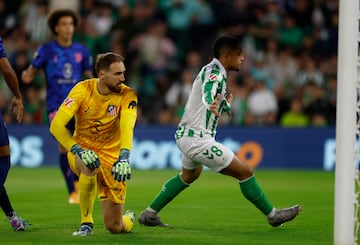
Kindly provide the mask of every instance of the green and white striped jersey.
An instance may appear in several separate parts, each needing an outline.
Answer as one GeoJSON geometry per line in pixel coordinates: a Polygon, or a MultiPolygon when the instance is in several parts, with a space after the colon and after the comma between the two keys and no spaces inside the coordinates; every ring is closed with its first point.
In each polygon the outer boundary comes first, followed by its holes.
{"type": "Polygon", "coordinates": [[[218,93],[221,97],[218,106],[218,111],[221,113],[230,111],[230,106],[226,99],[227,93],[226,84],[227,74],[225,69],[218,59],[214,58],[212,61],[203,67],[196,77],[193,83],[189,98],[186,104],[184,113],[182,119],[180,120],[179,127],[184,127],[192,129],[201,134],[208,134],[215,138],[219,117],[214,114],[210,111],[210,106],[218,93]]]}

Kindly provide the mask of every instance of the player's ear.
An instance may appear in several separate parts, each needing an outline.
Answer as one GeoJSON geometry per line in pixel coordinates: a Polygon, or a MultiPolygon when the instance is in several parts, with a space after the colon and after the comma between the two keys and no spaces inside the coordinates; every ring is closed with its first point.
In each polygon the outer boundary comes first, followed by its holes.
{"type": "Polygon", "coordinates": [[[99,78],[103,76],[104,76],[104,72],[105,71],[101,70],[98,72],[98,76],[99,78]]]}

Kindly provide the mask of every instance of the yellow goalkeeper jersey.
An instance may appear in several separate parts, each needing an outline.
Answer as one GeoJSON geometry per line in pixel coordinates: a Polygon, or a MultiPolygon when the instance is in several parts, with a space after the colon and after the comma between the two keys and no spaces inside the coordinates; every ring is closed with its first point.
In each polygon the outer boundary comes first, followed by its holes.
{"type": "MultiPolygon", "coordinates": [[[[131,88],[123,84],[121,86],[121,92],[107,95],[101,95],[97,89],[98,78],[92,78],[78,83],[70,92],[60,107],[58,112],[65,113],[69,116],[75,116],[75,129],[73,139],[83,148],[94,150],[99,156],[110,158],[110,162],[114,162],[119,156],[120,149],[125,148],[131,150],[133,137],[133,132],[137,115],[137,95],[131,88]]],[[[66,142],[64,142],[63,146],[67,146],[66,142]]]]}

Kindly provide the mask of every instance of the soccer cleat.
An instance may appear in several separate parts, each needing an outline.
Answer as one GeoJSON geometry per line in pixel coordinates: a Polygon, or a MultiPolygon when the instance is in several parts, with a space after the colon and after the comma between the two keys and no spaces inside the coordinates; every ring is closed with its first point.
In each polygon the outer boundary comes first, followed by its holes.
{"type": "Polygon", "coordinates": [[[127,210],[124,215],[130,218],[133,223],[134,223],[135,219],[135,212],[128,210],[127,210]]]}
{"type": "Polygon", "coordinates": [[[91,223],[87,223],[89,224],[81,224],[79,229],[71,234],[74,236],[84,236],[91,235],[92,233],[93,228],[91,223]]]}
{"type": "Polygon", "coordinates": [[[74,191],[75,192],[70,193],[68,200],[69,204],[79,204],[80,202],[80,198],[79,193],[74,191]]]}
{"type": "Polygon", "coordinates": [[[293,220],[300,212],[301,211],[301,207],[300,205],[296,205],[294,206],[289,208],[279,209],[275,209],[275,215],[272,217],[268,217],[268,221],[271,226],[276,227],[280,226],[281,225],[286,222],[293,220]]]}
{"type": "Polygon", "coordinates": [[[9,219],[10,224],[15,231],[23,231],[27,229],[28,229],[29,225],[28,221],[27,221],[23,219],[15,212],[13,212],[11,216],[8,216],[8,221],[9,219]]]}
{"type": "Polygon", "coordinates": [[[145,210],[140,214],[138,219],[140,224],[147,226],[155,226],[166,227],[170,226],[168,224],[164,224],[156,214],[156,212],[152,212],[147,210],[145,210]]]}

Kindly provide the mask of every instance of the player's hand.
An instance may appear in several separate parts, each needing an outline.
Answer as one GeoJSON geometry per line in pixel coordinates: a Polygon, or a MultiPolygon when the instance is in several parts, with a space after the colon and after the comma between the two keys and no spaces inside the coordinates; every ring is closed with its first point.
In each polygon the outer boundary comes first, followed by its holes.
{"type": "MultiPolygon", "coordinates": [[[[227,97],[226,99],[228,104],[229,104],[230,108],[231,107],[233,99],[233,95],[231,92],[227,97]]],[[[232,118],[232,114],[231,109],[228,113],[229,117],[232,118]]]]}
{"type": "Polygon", "coordinates": [[[219,101],[221,97],[220,93],[219,95],[218,93],[214,100],[210,105],[210,111],[217,116],[220,116],[220,114],[218,110],[218,107],[219,101]]]}
{"type": "Polygon", "coordinates": [[[31,83],[34,78],[34,77],[30,70],[28,69],[27,69],[23,71],[21,75],[21,79],[23,82],[23,83],[27,84],[31,83]]]}
{"type": "Polygon", "coordinates": [[[233,99],[233,94],[231,93],[230,92],[226,99],[229,105],[231,106],[233,99]]]}
{"type": "Polygon", "coordinates": [[[79,157],[86,167],[90,169],[91,170],[93,170],[99,167],[100,166],[100,162],[98,157],[94,151],[90,150],[86,150],[82,148],[77,144],[76,144],[71,147],[70,151],[78,157],[79,157]]]}
{"type": "Polygon", "coordinates": [[[23,117],[23,111],[24,107],[23,105],[22,98],[20,97],[14,97],[11,102],[11,106],[10,110],[13,111],[17,110],[16,111],[17,114],[16,119],[18,122],[19,124],[22,121],[23,117]]]}
{"type": "Polygon", "coordinates": [[[113,164],[112,169],[112,174],[115,180],[119,181],[117,182],[123,182],[127,180],[125,179],[130,179],[131,177],[131,168],[129,163],[130,151],[126,149],[121,149],[119,159],[113,164]]]}

